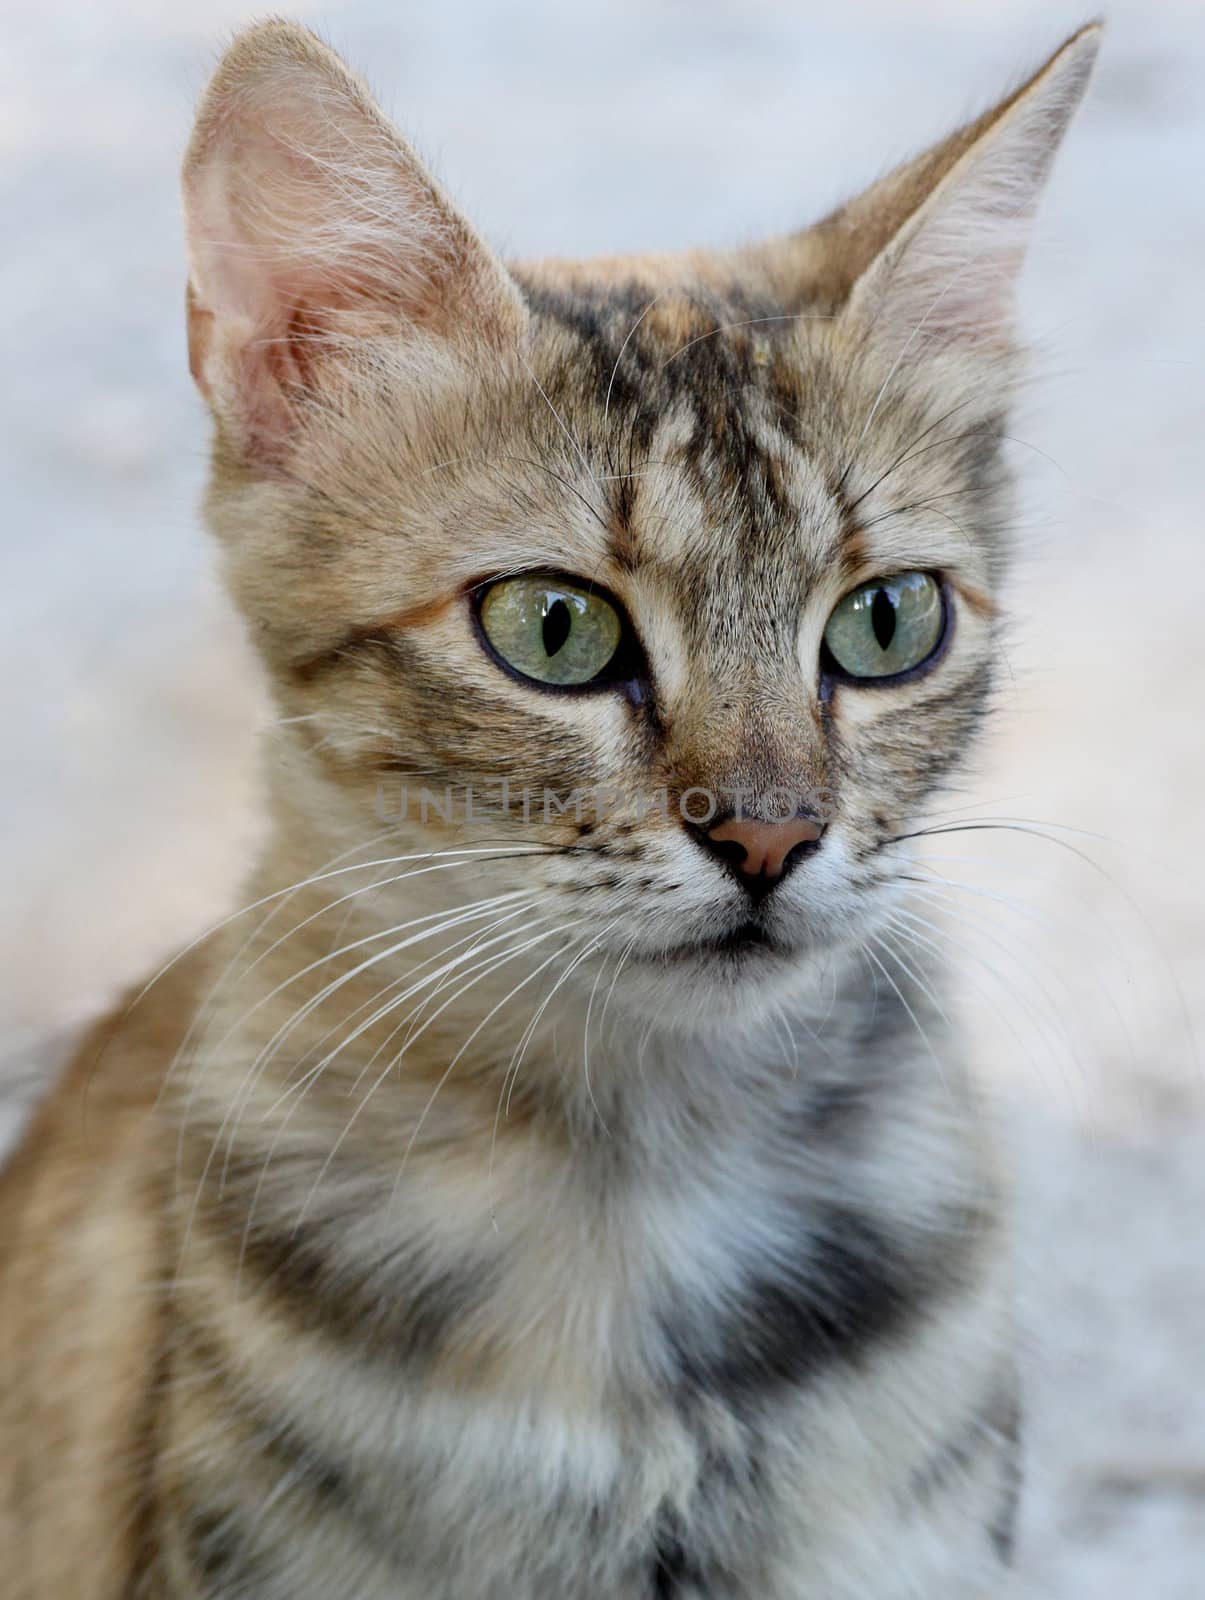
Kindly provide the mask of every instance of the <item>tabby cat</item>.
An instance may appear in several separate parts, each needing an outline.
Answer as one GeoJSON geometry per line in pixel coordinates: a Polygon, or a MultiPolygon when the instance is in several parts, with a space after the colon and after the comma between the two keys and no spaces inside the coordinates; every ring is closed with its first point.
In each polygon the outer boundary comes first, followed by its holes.
{"type": "Polygon", "coordinates": [[[1018,1413],[1002,1192],[988,1131],[931,987],[890,936],[906,923],[915,827],[970,746],[989,702],[1012,509],[1000,438],[1022,366],[1011,307],[1035,203],[1098,46],[1087,27],[1000,104],[804,232],[737,250],[504,265],[460,216],[347,68],[305,29],[270,21],[234,41],[205,96],[185,163],[191,367],[216,424],[207,515],[280,708],[265,744],[273,831],[240,913],[181,957],[88,1041],[31,1128],[0,1185],[1,1591],[6,1600],[965,1600],[997,1594],[1009,1568],[1018,1482],[1018,1413]]]}

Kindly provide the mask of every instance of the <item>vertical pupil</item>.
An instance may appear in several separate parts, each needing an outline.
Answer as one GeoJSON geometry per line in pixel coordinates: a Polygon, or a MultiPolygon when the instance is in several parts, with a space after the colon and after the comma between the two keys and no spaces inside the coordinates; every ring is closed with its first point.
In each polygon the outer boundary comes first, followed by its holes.
{"type": "Polygon", "coordinates": [[[896,610],[886,590],[880,589],[875,593],[871,606],[871,621],[873,632],[881,650],[886,651],[893,639],[896,627],[896,610]]]}
{"type": "Polygon", "coordinates": [[[542,630],[542,641],[547,656],[552,657],[560,650],[568,638],[572,624],[572,617],[570,609],[564,599],[557,598],[548,608],[543,617],[542,630]]]}

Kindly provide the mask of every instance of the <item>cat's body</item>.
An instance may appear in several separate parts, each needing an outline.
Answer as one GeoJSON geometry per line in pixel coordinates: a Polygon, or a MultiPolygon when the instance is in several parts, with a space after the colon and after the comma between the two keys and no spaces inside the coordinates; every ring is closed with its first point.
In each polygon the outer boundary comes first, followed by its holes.
{"type": "MultiPolygon", "coordinates": [[[[156,1063],[175,1048],[170,1022],[205,992],[173,979],[122,1026],[124,1056],[94,1037],[10,1183],[57,1247],[24,1260],[4,1314],[23,1351],[9,1377],[26,1397],[25,1435],[41,1441],[16,1487],[18,1521],[5,1527],[6,1595],[276,1596],[383,1600],[806,1597],[834,1600],[988,1593],[1009,1545],[1017,1466],[1009,1298],[991,1180],[963,1095],[902,1045],[913,1026],[888,991],[870,1036],[826,1035],[835,1060],[809,1075],[780,1053],[728,1094],[716,1086],[733,1062],[698,1044],[675,1063],[646,1053],[640,1088],[599,1103],[609,1132],[543,1127],[513,1106],[490,1165],[493,1090],[449,1095],[430,1149],[412,1156],[396,1197],[397,1160],[353,1150],[294,1232],[298,1195],[317,1181],[330,1142],[310,1141],[257,1196],[258,1235],[237,1266],[263,1156],[239,1152],[221,1184],[224,1148],[192,1208],[214,1124],[200,1116],[166,1220],[153,1201],[176,1188],[174,1138],[150,1113],[156,1063]],[[350,1210],[367,1225],[393,1208],[393,1228],[364,1226],[365,1269],[346,1240],[350,1210]],[[168,1316],[156,1292],[179,1275],[168,1316]],[[132,1075],[135,1108],[116,1091],[132,1075]],[[445,1145],[456,1123],[478,1131],[445,1145]]],[[[617,1065],[600,1048],[595,1072],[617,1065]]]]}
{"type": "Polygon", "coordinates": [[[236,44],[205,106],[189,162],[194,368],[220,427],[210,514],[287,719],[271,747],[273,842],[247,897],[255,907],[175,967],[81,1053],[0,1186],[4,1600],[307,1600],[339,1594],[362,1600],[964,1600],[992,1594],[1008,1566],[1017,1478],[1017,1400],[999,1183],[973,1095],[918,970],[885,940],[902,903],[905,826],[960,757],[985,703],[1008,506],[997,446],[1014,360],[999,322],[1026,215],[1094,50],[1081,34],[1020,94],[807,235],[736,255],[503,270],[452,212],[334,60],[301,32],[273,24],[236,44]],[[555,570],[602,586],[624,671],[568,694],[513,675],[482,600],[513,575],[555,570]],[[903,571],[942,608],[942,630],[923,662],[870,685],[833,666],[825,619],[857,585],[903,571]],[[456,793],[456,815],[373,816],[381,784],[456,793]],[[684,798],[740,794],[718,826],[689,824],[684,798]],[[975,295],[951,267],[953,238],[970,238],[975,295]],[[586,786],[610,793],[584,816],[566,798],[586,786]],[[502,778],[544,802],[498,798],[502,778]],[[786,824],[765,797],[792,796],[786,824]]]}

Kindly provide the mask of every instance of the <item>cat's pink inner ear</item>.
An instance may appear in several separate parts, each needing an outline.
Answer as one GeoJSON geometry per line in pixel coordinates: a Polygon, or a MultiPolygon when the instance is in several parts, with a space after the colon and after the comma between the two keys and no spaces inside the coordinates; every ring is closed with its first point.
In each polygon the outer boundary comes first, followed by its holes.
{"type": "MultiPolygon", "coordinates": [[[[933,339],[999,346],[1011,342],[1016,284],[1031,232],[1036,207],[1062,137],[1086,87],[1099,44],[1100,27],[1090,25],[1069,39],[1030,81],[945,147],[952,153],[962,148],[951,165],[935,159],[931,170],[937,181],[907,214],[851,288],[847,313],[874,326],[877,339],[898,347],[933,339]]],[[[889,178],[863,199],[899,206],[889,178]]],[[[900,183],[915,192],[916,177],[927,157],[900,172],[900,183]]]]}
{"type": "Polygon", "coordinates": [[[320,381],[326,357],[356,341],[418,330],[441,339],[498,341],[515,337],[525,318],[519,293],[504,268],[447,199],[356,78],[312,34],[291,24],[268,23],[241,35],[222,61],[202,104],[185,162],[183,183],[190,266],[189,303],[190,361],[195,378],[222,421],[251,452],[275,452],[286,446],[293,416],[289,397],[320,381]]]}

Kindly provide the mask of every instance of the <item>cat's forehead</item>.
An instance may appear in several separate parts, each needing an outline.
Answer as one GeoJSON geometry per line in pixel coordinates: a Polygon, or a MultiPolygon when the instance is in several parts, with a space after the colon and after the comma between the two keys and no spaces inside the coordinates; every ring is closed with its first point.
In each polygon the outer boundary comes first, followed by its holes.
{"type": "Polygon", "coordinates": [[[790,346],[793,330],[803,321],[830,320],[822,313],[788,308],[755,280],[716,273],[690,277],[616,266],[593,272],[587,262],[557,270],[514,268],[526,303],[545,333],[558,330],[573,338],[580,352],[595,357],[615,400],[615,385],[638,376],[666,395],[712,387],[716,382],[753,381],[772,355],[790,346]]]}
{"type": "Polygon", "coordinates": [[[822,312],[792,311],[753,284],[706,280],[671,282],[635,275],[615,281],[577,277],[520,279],[524,295],[534,315],[534,347],[581,405],[597,404],[607,425],[615,418],[616,446],[624,429],[634,444],[646,443],[667,411],[692,410],[714,438],[716,418],[738,419],[745,410],[777,408],[779,425],[790,436],[798,437],[806,398],[799,334],[807,323],[830,320],[822,312]]]}
{"type": "Polygon", "coordinates": [[[547,406],[579,445],[606,513],[609,559],[633,574],[669,569],[696,595],[701,619],[715,602],[729,606],[736,592],[750,601],[769,587],[789,602],[817,571],[839,562],[847,537],[833,406],[820,398],[832,388],[823,352],[799,333],[807,314],[789,313],[774,299],[746,286],[698,283],[663,285],[633,278],[619,283],[523,284],[534,315],[533,360],[547,406]]]}

